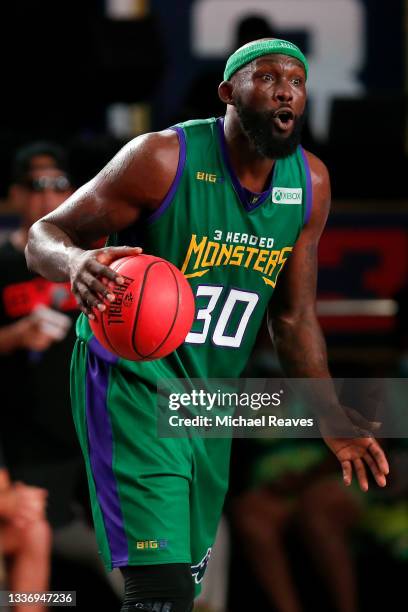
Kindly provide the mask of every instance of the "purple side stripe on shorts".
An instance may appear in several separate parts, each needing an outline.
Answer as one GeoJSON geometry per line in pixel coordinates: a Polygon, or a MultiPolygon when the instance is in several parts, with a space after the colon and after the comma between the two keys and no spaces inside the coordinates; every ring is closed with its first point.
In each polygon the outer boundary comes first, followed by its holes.
{"type": "Polygon", "coordinates": [[[128,546],[117,486],[112,466],[113,456],[113,440],[111,424],[107,406],[107,395],[109,379],[110,364],[102,360],[90,350],[88,354],[86,380],[86,414],[91,467],[95,484],[97,497],[102,511],[107,537],[111,553],[112,564],[115,568],[115,562],[121,565],[126,565],[128,561],[128,546]]]}
{"type": "Polygon", "coordinates": [[[313,193],[312,186],[311,174],[309,162],[303,147],[300,147],[301,153],[303,158],[306,174],[306,189],[307,189],[305,210],[304,219],[304,225],[308,222],[311,214],[313,193]]]}
{"type": "Polygon", "coordinates": [[[108,363],[113,364],[117,363],[118,357],[103,347],[99,342],[95,336],[93,336],[88,343],[88,348],[100,358],[108,363]]]}

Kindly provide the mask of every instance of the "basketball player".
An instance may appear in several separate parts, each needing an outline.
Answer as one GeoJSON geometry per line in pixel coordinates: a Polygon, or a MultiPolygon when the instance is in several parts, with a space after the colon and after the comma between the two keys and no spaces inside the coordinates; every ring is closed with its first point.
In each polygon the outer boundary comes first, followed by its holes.
{"type": "MultiPolygon", "coordinates": [[[[328,173],[323,163],[299,145],[306,100],[307,59],[293,43],[274,39],[261,39],[241,47],[228,60],[218,95],[227,106],[225,118],[191,121],[158,133],[144,135],[127,144],[97,176],[32,228],[27,253],[28,266],[54,281],[69,280],[84,314],[77,322],[78,339],[72,361],[72,393],[74,418],[85,459],[100,551],[107,568],[120,567],[125,579],[125,600],[122,610],[189,612],[207,564],[226,489],[228,476],[229,439],[162,439],[157,437],[155,412],[157,379],[171,377],[238,377],[247,361],[266,308],[282,366],[288,376],[329,378],[324,341],[315,314],[317,247],[329,210],[330,190],[328,173]],[[93,337],[87,320],[95,307],[102,312],[113,299],[112,283],[124,281],[107,267],[114,259],[139,253],[143,250],[172,261],[189,279],[196,298],[196,320],[182,347],[165,359],[144,363],[121,360],[104,350],[93,337]],[[86,250],[95,239],[110,234],[107,249],[86,250]]],[[[350,439],[325,438],[326,442],[341,462],[345,484],[350,484],[353,466],[362,489],[368,489],[366,463],[379,485],[385,487],[388,465],[382,450],[373,437],[350,439]]]]}

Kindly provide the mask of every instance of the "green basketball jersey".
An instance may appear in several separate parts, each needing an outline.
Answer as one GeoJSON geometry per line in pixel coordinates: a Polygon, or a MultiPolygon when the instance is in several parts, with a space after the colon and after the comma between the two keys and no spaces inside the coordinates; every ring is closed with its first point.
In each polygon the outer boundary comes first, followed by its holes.
{"type": "MultiPolygon", "coordinates": [[[[189,281],[195,296],[196,312],[193,326],[185,341],[179,349],[164,359],[144,363],[119,360],[119,366],[130,370],[147,382],[154,384],[161,377],[227,378],[239,376],[247,362],[266,309],[282,270],[310,213],[312,192],[309,166],[304,151],[300,146],[292,156],[275,162],[269,189],[261,194],[251,193],[240,185],[229,160],[222,118],[187,122],[175,126],[180,142],[180,152],[177,173],[170,191],[161,206],[148,218],[111,237],[108,244],[143,246],[144,252],[167,259],[177,266],[189,281]]],[[[92,336],[87,319],[81,314],[77,328],[79,337],[88,341],[92,336]]]]}
{"type": "Polygon", "coordinates": [[[166,358],[150,362],[134,362],[117,358],[101,347],[93,336],[86,316],[80,315],[77,326],[79,338],[73,353],[71,391],[74,421],[85,459],[95,527],[100,552],[106,568],[167,563],[190,563],[197,595],[208,562],[228,483],[230,439],[160,436],[157,431],[156,386],[159,378],[233,378],[238,376],[246,364],[267,305],[309,213],[311,202],[311,182],[306,158],[301,147],[289,158],[275,162],[269,189],[261,194],[250,193],[241,186],[231,167],[225,142],[222,119],[194,121],[175,126],[180,142],[180,153],[177,173],[171,189],[159,209],[148,218],[109,238],[109,244],[141,245],[146,252],[169,260],[183,271],[195,294],[196,310],[193,327],[182,346],[166,358]]]}

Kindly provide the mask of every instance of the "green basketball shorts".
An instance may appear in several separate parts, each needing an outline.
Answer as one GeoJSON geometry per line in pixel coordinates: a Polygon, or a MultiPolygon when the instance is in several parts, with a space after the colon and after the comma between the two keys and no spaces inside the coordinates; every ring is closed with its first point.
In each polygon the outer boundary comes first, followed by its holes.
{"type": "Polygon", "coordinates": [[[99,551],[107,570],[121,566],[178,563],[190,563],[197,588],[203,577],[207,565],[221,512],[228,483],[230,439],[180,438],[159,438],[157,434],[156,397],[156,385],[140,378],[117,363],[117,358],[104,349],[94,338],[88,343],[78,339],[74,349],[71,370],[71,392],[74,422],[85,461],[95,528],[99,551]]]}

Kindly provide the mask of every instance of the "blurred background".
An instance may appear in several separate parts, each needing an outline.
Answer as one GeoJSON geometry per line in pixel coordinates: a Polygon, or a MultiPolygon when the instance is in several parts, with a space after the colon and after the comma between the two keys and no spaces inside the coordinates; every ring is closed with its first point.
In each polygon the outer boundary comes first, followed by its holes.
{"type": "MultiPolygon", "coordinates": [[[[309,101],[303,145],[325,161],[332,178],[333,202],[329,223],[320,244],[318,311],[327,341],[331,370],[338,377],[405,377],[408,373],[408,142],[407,99],[408,77],[408,2],[403,0],[181,0],[90,0],[50,1],[13,0],[0,5],[0,69],[2,89],[0,100],[0,242],[5,243],[21,222],[21,211],[11,188],[16,182],[13,160],[18,149],[34,141],[50,141],[65,149],[66,161],[57,164],[75,189],[89,179],[132,137],[188,119],[222,115],[224,110],[216,94],[227,55],[239,45],[267,35],[290,39],[303,48],[310,62],[309,101]]],[[[199,609],[221,612],[258,609],[285,612],[316,610],[351,612],[385,606],[396,611],[402,608],[408,560],[408,446],[402,441],[384,440],[392,461],[390,488],[365,495],[341,487],[337,466],[320,441],[269,443],[253,441],[236,441],[232,464],[232,482],[213,570],[199,609]]],[[[62,467],[49,471],[55,454],[43,455],[38,471],[20,470],[23,460],[14,462],[12,448],[20,444],[15,427],[5,416],[14,408],[2,400],[0,416],[6,468],[12,477],[51,490],[53,514],[50,520],[55,542],[51,552],[51,588],[78,590],[78,608],[100,601],[117,607],[121,584],[113,575],[107,580],[96,558],[82,465],[71,422],[53,413],[54,425],[48,429],[40,413],[42,447],[59,447],[58,427],[72,435],[62,467]]],[[[280,374],[265,327],[260,335],[247,373],[253,377],[280,374]]],[[[68,334],[64,351],[69,354],[71,338],[68,334]]],[[[6,557],[3,575],[9,570],[6,557]]]]}

